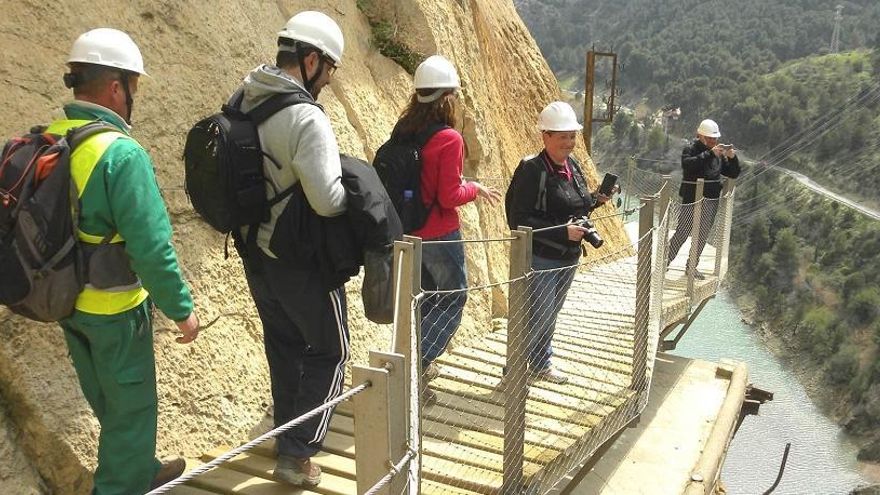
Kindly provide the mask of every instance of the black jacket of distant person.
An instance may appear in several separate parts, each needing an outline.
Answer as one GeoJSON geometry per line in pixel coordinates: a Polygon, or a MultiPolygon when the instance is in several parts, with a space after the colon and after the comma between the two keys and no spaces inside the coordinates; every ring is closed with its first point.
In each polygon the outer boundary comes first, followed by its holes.
{"type": "Polygon", "coordinates": [[[730,159],[724,156],[718,157],[699,139],[695,139],[690,145],[685,147],[682,152],[681,162],[683,173],[683,179],[679,191],[683,204],[695,202],[696,184],[697,179],[702,178],[706,181],[704,187],[703,196],[707,198],[716,199],[720,196],[722,185],[720,181],[722,175],[731,178],[739,177],[741,170],[737,155],[730,159]]]}

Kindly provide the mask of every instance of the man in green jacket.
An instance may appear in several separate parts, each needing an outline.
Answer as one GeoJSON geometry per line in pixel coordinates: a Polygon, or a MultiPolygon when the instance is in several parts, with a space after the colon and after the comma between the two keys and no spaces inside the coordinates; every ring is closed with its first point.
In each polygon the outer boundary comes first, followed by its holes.
{"type": "Polygon", "coordinates": [[[89,282],[78,297],[74,314],[60,323],[83,391],[101,426],[93,494],[141,494],[180,475],[186,466],[181,458],[164,464],[155,458],[158,406],[151,315],[153,303],[176,324],[182,333],[176,342],[189,343],[197,337],[199,326],[190,292],[181,275],[171,239],[171,225],[158,188],[150,156],[130,135],[130,118],[140,75],[146,75],[140,50],[127,34],[113,29],[101,28],[84,33],[74,43],[68,61],[70,72],[64,75],[65,85],[73,90],[75,101],[63,107],[67,118],[53,122],[47,131],[62,135],[68,130],[100,119],[116,129],[94,135],[78,146],[71,157],[71,172],[80,198],[79,237],[86,253],[89,282]]]}

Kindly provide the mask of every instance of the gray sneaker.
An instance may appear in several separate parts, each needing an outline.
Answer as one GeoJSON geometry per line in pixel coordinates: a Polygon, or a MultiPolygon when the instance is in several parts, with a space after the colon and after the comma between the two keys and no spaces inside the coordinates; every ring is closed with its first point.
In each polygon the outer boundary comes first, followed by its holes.
{"type": "Polygon", "coordinates": [[[319,466],[311,461],[310,458],[301,458],[279,455],[277,461],[273,474],[274,479],[294,485],[304,487],[313,487],[318,485],[321,480],[321,470],[319,466]]]}
{"type": "Polygon", "coordinates": [[[568,382],[568,377],[552,367],[550,367],[543,370],[537,371],[529,370],[529,377],[531,381],[545,381],[556,384],[564,384],[568,382]]]}
{"type": "Polygon", "coordinates": [[[432,381],[438,377],[440,373],[438,367],[433,363],[431,363],[425,367],[423,371],[423,382],[426,384],[432,381]]]}

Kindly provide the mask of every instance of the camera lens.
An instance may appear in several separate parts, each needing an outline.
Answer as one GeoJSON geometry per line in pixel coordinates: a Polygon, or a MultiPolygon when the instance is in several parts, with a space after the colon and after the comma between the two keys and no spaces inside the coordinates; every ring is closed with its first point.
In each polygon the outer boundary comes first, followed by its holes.
{"type": "Polygon", "coordinates": [[[593,223],[588,220],[584,222],[583,226],[586,230],[584,235],[584,239],[588,241],[593,248],[598,249],[603,245],[604,241],[599,234],[595,227],[593,223]]]}

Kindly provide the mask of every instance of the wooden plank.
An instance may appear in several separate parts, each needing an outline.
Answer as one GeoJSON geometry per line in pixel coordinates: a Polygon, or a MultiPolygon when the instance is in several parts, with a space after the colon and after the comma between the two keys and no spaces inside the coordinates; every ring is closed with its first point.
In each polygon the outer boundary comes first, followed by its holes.
{"type": "Polygon", "coordinates": [[[201,475],[187,483],[191,486],[214,493],[229,495],[317,495],[317,492],[310,491],[278,483],[272,480],[256,477],[233,470],[222,468],[218,468],[201,475]]]}
{"type": "MultiPolygon", "coordinates": [[[[326,472],[341,476],[346,477],[352,473],[356,473],[356,465],[353,459],[325,452],[320,452],[312,457],[312,461],[319,465],[324,473],[326,472]]],[[[274,459],[276,457],[274,448],[274,439],[254,448],[251,453],[274,459]]]]}
{"type": "Polygon", "coordinates": [[[562,325],[558,324],[563,320],[561,314],[555,331],[555,335],[569,336],[588,340],[601,342],[611,346],[620,347],[624,349],[631,349],[633,338],[632,326],[619,327],[598,329],[585,327],[573,328],[567,325],[562,325]]]}
{"type": "MultiPolygon", "coordinates": [[[[580,352],[573,352],[567,349],[560,349],[556,356],[565,360],[579,363],[582,365],[625,375],[631,375],[631,366],[624,365],[611,361],[602,360],[602,354],[595,352],[590,352],[587,348],[580,352]]],[[[484,347],[489,350],[498,354],[503,355],[504,349],[504,343],[499,339],[491,339],[487,338],[484,342],[484,347]]]]}
{"type": "MultiPolygon", "coordinates": [[[[590,428],[604,415],[602,410],[607,406],[600,404],[593,404],[585,405],[577,406],[574,400],[559,394],[547,394],[538,392],[535,387],[531,387],[528,401],[526,407],[528,413],[561,421],[560,426],[565,429],[570,428],[572,423],[590,428]],[[569,407],[561,407],[559,402],[566,402],[569,407]],[[533,396],[540,397],[542,401],[532,400],[533,396]]],[[[489,397],[475,392],[478,387],[467,386],[455,381],[440,378],[433,382],[432,387],[438,394],[438,403],[442,403],[439,399],[439,392],[443,391],[467,399],[484,401],[484,404],[491,404],[500,409],[501,400],[496,397],[492,403],[484,400],[489,397]]]]}
{"type": "MultiPolygon", "coordinates": [[[[444,354],[437,361],[441,364],[441,376],[461,381],[460,373],[446,372],[442,371],[447,367],[451,370],[455,368],[474,372],[501,380],[502,367],[505,361],[504,357],[474,349],[458,350],[444,354]]],[[[614,382],[596,380],[589,376],[589,369],[582,367],[570,367],[565,371],[569,376],[570,380],[574,380],[575,384],[584,389],[591,390],[601,393],[616,393],[621,387],[628,385],[628,377],[614,382]]],[[[543,386],[546,382],[534,382],[534,386],[543,386]]],[[[575,397],[579,397],[583,394],[577,393],[575,397]]],[[[568,389],[558,389],[563,392],[568,389]]]]}
{"type": "Polygon", "coordinates": [[[420,487],[421,493],[427,495],[476,495],[478,493],[449,485],[427,480],[422,480],[420,487]]]}
{"type": "MultiPolygon", "coordinates": [[[[452,460],[457,458],[447,455],[445,445],[456,444],[470,449],[470,453],[463,451],[455,453],[466,456],[461,461],[465,463],[471,463],[475,461],[469,457],[485,456],[489,454],[503,454],[504,435],[486,433],[458,428],[436,421],[424,420],[423,425],[423,435],[433,443],[432,447],[428,448],[428,452],[438,456],[452,460]],[[438,443],[445,444],[438,447],[438,443]]],[[[354,422],[352,418],[340,415],[334,415],[330,427],[342,434],[354,435],[354,422]]],[[[533,457],[526,459],[532,463],[545,465],[550,462],[561,453],[562,449],[556,448],[551,448],[533,452],[533,457]]],[[[494,465],[473,464],[488,469],[495,469],[494,465]]]]}
{"type": "MultiPolygon", "coordinates": [[[[331,456],[339,456],[345,459],[353,460],[355,451],[353,438],[344,435],[331,429],[325,437],[323,444],[323,453],[317,454],[314,458],[323,469],[326,463],[328,469],[335,469],[329,466],[336,466],[336,472],[354,472],[354,470],[342,469],[337,466],[346,466],[345,461],[326,456],[324,454],[331,456]]],[[[264,442],[261,446],[254,449],[254,452],[259,452],[266,457],[274,458],[275,439],[264,442]]],[[[350,403],[344,402],[341,404],[347,404],[350,409],[350,403]]]]}
{"type": "MultiPolygon", "coordinates": [[[[470,431],[476,431],[503,437],[502,409],[496,405],[468,400],[459,396],[438,391],[438,404],[424,409],[424,417],[429,420],[470,431]]],[[[527,414],[526,442],[538,445],[558,445],[559,449],[564,449],[566,445],[589,430],[578,425],[567,425],[551,418],[527,414]]],[[[342,403],[336,411],[348,413],[342,403]]]]}
{"type": "MultiPolygon", "coordinates": [[[[236,471],[256,477],[272,480],[272,476],[276,463],[275,459],[267,457],[244,453],[223,464],[224,469],[236,471]]],[[[349,495],[357,492],[357,485],[354,479],[354,473],[349,473],[349,478],[338,476],[331,473],[321,473],[321,483],[316,487],[310,489],[314,492],[329,495],[349,495]]],[[[203,460],[209,461],[223,454],[228,450],[218,449],[202,456],[203,460]]],[[[292,485],[277,483],[289,489],[292,485]]]]}
{"type": "Polygon", "coordinates": [[[214,491],[210,491],[186,485],[180,485],[171,489],[168,493],[172,495],[214,495],[218,493],[214,491]]]}
{"type": "Polygon", "coordinates": [[[502,476],[500,472],[489,471],[470,466],[463,466],[458,463],[425,455],[422,466],[422,475],[424,479],[483,494],[492,495],[500,494],[500,488],[502,484],[502,476]]]}
{"type": "MultiPolygon", "coordinates": [[[[554,355],[565,355],[560,351],[571,351],[570,355],[581,357],[581,361],[586,362],[592,362],[597,359],[613,362],[626,361],[626,356],[618,349],[583,340],[584,344],[572,345],[568,343],[569,338],[563,335],[554,338],[554,355]],[[560,352],[556,352],[558,347],[560,352]]],[[[496,333],[484,340],[488,348],[490,344],[504,344],[506,342],[504,334],[496,333]]],[[[492,352],[500,353],[500,348],[496,345],[491,345],[492,352]]]]}
{"type": "MultiPolygon", "coordinates": [[[[572,382],[562,385],[541,381],[535,382],[529,386],[528,395],[530,401],[540,401],[558,407],[576,410],[580,410],[591,404],[605,404],[607,396],[617,394],[622,387],[609,387],[608,390],[597,391],[589,388],[591,384],[588,380],[582,380],[576,375],[570,374],[570,382],[573,378],[577,383],[572,382]]],[[[504,404],[504,396],[500,391],[502,377],[490,375],[461,368],[447,366],[444,370],[444,374],[432,383],[432,388],[437,389],[456,390],[466,395],[474,396],[482,400],[500,405],[504,404]],[[454,388],[449,388],[449,383],[455,383],[454,388]]]]}

